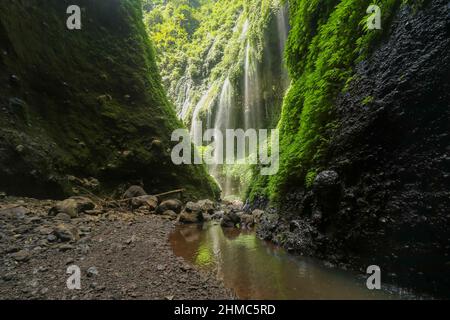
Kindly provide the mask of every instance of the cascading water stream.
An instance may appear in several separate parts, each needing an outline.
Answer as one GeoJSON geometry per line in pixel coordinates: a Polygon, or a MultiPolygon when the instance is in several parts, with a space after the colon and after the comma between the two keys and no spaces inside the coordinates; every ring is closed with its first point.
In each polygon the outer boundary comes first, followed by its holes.
{"type": "MultiPolygon", "coordinates": [[[[231,83],[228,77],[224,81],[221,92],[214,124],[214,129],[219,130],[224,137],[227,130],[235,126],[231,122],[231,113],[233,101],[233,92],[231,83]]],[[[215,163],[212,167],[211,173],[218,181],[223,180],[222,185],[222,190],[224,196],[230,195],[232,191],[231,183],[231,179],[227,176],[222,179],[220,171],[222,167],[220,164],[223,160],[225,155],[223,151],[225,146],[222,146],[222,153],[217,149],[218,145],[216,143],[214,153],[215,163]]]]}
{"type": "MultiPolygon", "coordinates": [[[[237,39],[241,43],[243,70],[242,87],[232,88],[239,82],[233,82],[227,77],[223,81],[222,86],[218,87],[216,82],[212,83],[195,106],[192,116],[191,125],[191,136],[195,145],[200,146],[202,130],[198,121],[203,120],[207,128],[211,128],[219,130],[225,138],[227,129],[262,129],[271,115],[270,108],[277,107],[271,103],[275,100],[270,98],[273,88],[272,83],[282,80],[277,90],[282,90],[286,89],[288,82],[283,81],[288,79],[286,69],[281,66],[282,74],[270,74],[270,66],[265,69],[264,54],[259,54],[255,40],[248,35],[251,25],[249,20],[245,20],[238,29],[239,21],[234,29],[236,33],[240,28],[240,33],[237,39]],[[237,110],[238,114],[231,114],[237,110]]],[[[226,156],[225,151],[225,140],[220,153],[216,149],[217,145],[215,140],[209,147],[213,149],[214,164],[209,165],[209,170],[222,187],[223,196],[238,195],[242,186],[239,182],[240,178],[232,177],[226,173],[230,168],[224,162],[226,156]]],[[[275,46],[276,56],[283,57],[284,48],[286,43],[289,26],[287,16],[287,5],[280,5],[274,13],[274,24],[278,31],[278,51],[275,46]]],[[[187,115],[192,100],[190,82],[183,84],[185,101],[179,104],[180,108],[180,115],[183,119],[187,115]]],[[[214,44],[210,50],[214,49],[214,44]]]]}

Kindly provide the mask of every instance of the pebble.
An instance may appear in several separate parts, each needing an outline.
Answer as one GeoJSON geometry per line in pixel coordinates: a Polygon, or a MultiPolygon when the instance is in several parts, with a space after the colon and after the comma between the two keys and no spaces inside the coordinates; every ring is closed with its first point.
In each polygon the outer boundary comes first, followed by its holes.
{"type": "Polygon", "coordinates": [[[24,261],[28,261],[30,259],[31,255],[29,251],[24,249],[25,250],[21,250],[13,254],[12,253],[12,258],[17,261],[21,262],[24,261]]]}
{"type": "Polygon", "coordinates": [[[92,277],[95,276],[99,274],[97,268],[94,266],[90,267],[89,267],[87,271],[87,275],[88,277],[92,277]]]}

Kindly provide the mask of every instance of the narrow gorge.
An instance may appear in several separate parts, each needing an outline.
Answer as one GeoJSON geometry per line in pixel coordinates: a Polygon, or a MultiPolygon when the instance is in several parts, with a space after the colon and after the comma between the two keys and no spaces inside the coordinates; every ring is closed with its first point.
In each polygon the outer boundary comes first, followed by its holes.
{"type": "Polygon", "coordinates": [[[166,299],[449,299],[450,293],[450,5],[448,0],[55,0],[38,1],[16,0],[0,2],[0,299],[166,299]],[[68,280],[70,270],[78,270],[80,286],[68,280]]]}

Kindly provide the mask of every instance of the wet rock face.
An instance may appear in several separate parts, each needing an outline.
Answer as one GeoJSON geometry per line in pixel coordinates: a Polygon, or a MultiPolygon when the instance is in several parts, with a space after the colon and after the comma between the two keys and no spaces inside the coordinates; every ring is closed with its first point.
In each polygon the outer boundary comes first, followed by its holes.
{"type": "MultiPolygon", "coordinates": [[[[310,248],[316,255],[340,261],[364,268],[371,264],[383,265],[385,274],[396,274],[396,281],[416,284],[419,289],[443,291],[450,287],[449,251],[450,247],[448,227],[450,206],[450,8],[447,1],[435,0],[416,12],[408,6],[400,9],[384,39],[374,50],[371,56],[356,67],[354,79],[347,91],[338,97],[335,107],[339,124],[333,135],[323,166],[327,171],[319,173],[310,192],[301,189],[291,190],[282,203],[284,217],[282,222],[264,218],[258,232],[266,238],[275,238],[286,231],[294,220],[300,219],[309,224],[293,232],[304,234],[304,229],[310,226],[320,229],[312,232],[312,241],[291,241],[291,245],[300,251],[310,248]]],[[[286,247],[289,241],[283,240],[286,247]]]]}
{"type": "Polygon", "coordinates": [[[320,172],[314,180],[312,196],[313,200],[312,209],[312,216],[319,224],[323,218],[326,219],[333,215],[337,211],[339,204],[341,189],[338,173],[334,171],[330,170],[320,172]]]}
{"type": "Polygon", "coordinates": [[[67,38],[61,30],[61,25],[55,17],[65,10],[64,5],[57,1],[48,4],[44,7],[31,1],[26,8],[15,2],[1,1],[0,20],[9,22],[0,28],[0,190],[9,194],[49,199],[62,199],[72,195],[81,194],[78,183],[69,180],[68,176],[93,177],[100,182],[98,193],[107,194],[121,185],[139,179],[152,188],[151,193],[159,193],[185,187],[185,195],[216,198],[220,189],[209,177],[204,169],[197,166],[177,166],[172,163],[170,155],[172,144],[170,140],[171,133],[179,124],[160,82],[155,59],[148,42],[142,38],[143,28],[140,2],[135,0],[124,3],[117,1],[107,2],[99,1],[86,2],[83,7],[92,14],[91,19],[86,19],[84,27],[92,31],[75,38],[67,38]],[[93,65],[91,55],[113,58],[118,64],[112,69],[110,59],[97,59],[93,65]],[[44,20],[47,37],[38,37],[44,20]],[[22,19],[27,10],[33,10],[33,16],[26,20],[22,19]],[[105,10],[115,13],[106,19],[100,14],[105,10]],[[41,39],[32,46],[25,39],[41,39]],[[89,70],[80,77],[79,69],[89,70]],[[130,63],[136,66],[135,70],[128,69],[130,63]],[[77,63],[73,64],[73,55],[78,57],[77,63]],[[115,23],[104,23],[109,19],[115,23]],[[108,44],[104,42],[105,37],[109,39],[108,44]],[[125,39],[133,39],[133,44],[125,39]],[[128,111],[133,105],[133,113],[128,111]],[[145,89],[151,83],[151,88],[145,89]]]}

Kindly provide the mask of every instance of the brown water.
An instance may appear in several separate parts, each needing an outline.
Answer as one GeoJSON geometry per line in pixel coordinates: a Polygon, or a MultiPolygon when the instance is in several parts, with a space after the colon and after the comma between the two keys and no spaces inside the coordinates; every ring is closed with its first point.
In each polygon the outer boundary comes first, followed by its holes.
{"type": "Polygon", "coordinates": [[[291,255],[282,249],[257,238],[254,232],[235,229],[224,229],[214,223],[207,224],[178,226],[169,238],[174,253],[196,266],[217,272],[217,276],[242,299],[410,299],[415,297],[406,290],[382,284],[382,290],[369,290],[366,286],[366,278],[347,271],[329,267],[314,259],[291,255]]]}

